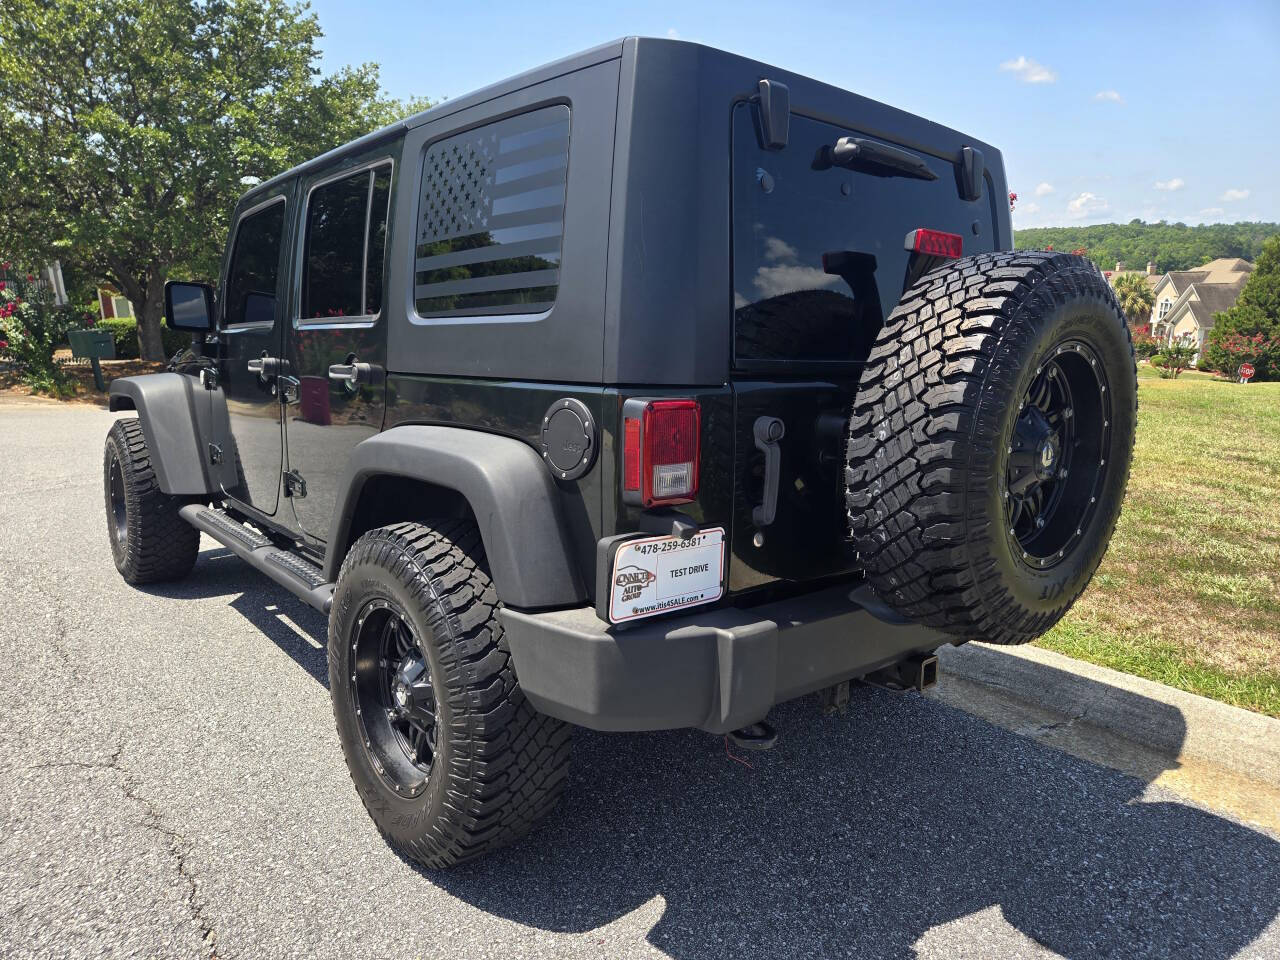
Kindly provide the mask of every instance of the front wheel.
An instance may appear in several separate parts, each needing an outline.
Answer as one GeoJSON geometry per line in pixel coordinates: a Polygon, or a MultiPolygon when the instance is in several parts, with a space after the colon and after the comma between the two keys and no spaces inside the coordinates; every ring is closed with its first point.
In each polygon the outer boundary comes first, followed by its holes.
{"type": "Polygon", "coordinates": [[[958,260],[929,272],[908,290],[877,336],[856,395],[848,445],[847,494],[851,532],[871,584],[881,599],[907,618],[967,639],[1009,644],[1030,642],[1058,621],[1083,591],[1106,551],[1118,519],[1129,473],[1136,423],[1136,369],[1127,324],[1106,281],[1094,265],[1080,257],[1049,252],[985,254],[958,260]]]}
{"type": "Polygon", "coordinates": [[[108,433],[104,451],[104,489],[109,539],[115,566],[127,582],[135,585],[180,579],[190,573],[197,560],[200,533],[178,514],[183,501],[161,491],[152,463],[152,456],[137,418],[117,420],[108,433]]]}
{"type": "Polygon", "coordinates": [[[567,778],[570,741],[569,725],[536,712],[520,691],[497,612],[498,605],[478,530],[469,520],[441,520],[432,525],[402,523],[369,531],[353,545],[342,566],[330,614],[328,650],[331,694],[337,729],[354,785],[376,826],[393,845],[427,867],[447,867],[476,857],[521,837],[555,806],[567,778]]]}

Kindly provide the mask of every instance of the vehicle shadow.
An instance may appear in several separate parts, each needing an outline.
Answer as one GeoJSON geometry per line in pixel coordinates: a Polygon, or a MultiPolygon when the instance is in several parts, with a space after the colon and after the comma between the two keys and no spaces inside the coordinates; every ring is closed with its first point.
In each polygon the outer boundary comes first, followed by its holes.
{"type": "MultiPolygon", "coordinates": [[[[424,880],[481,909],[536,929],[584,934],[614,923],[660,896],[661,913],[646,939],[678,960],[708,957],[842,956],[911,958],[920,939],[944,924],[996,906],[1011,929],[1067,958],[1164,956],[1228,958],[1250,943],[1280,914],[1280,844],[1265,834],[1161,795],[1144,800],[1146,786],[1168,767],[1154,762],[1139,779],[1088,763],[935,701],[855,685],[847,716],[823,718],[812,697],[777,707],[770,717],[782,734],[776,750],[741,756],[750,767],[727,757],[723,740],[693,730],[621,736],[577,730],[570,786],[558,810],[530,838],[451,872],[418,870],[424,880]]],[[[316,681],[327,687],[326,619],[220,549],[202,552],[196,577],[148,589],[175,599],[222,596],[316,681]]],[[[1176,708],[1126,692],[1132,711],[1153,715],[1181,741],[1185,723],[1176,708]]],[[[970,948],[973,928],[998,938],[985,916],[962,932],[970,948]]],[[[1005,955],[1031,946],[1007,948],[983,941],[979,954],[1005,955]]],[[[1047,684],[1058,671],[1043,665],[1047,684]]]]}
{"type": "MultiPolygon", "coordinates": [[[[660,895],[666,905],[647,939],[674,958],[810,956],[915,957],[913,945],[938,926],[996,906],[1014,930],[1065,957],[1230,957],[1260,934],[1280,911],[1280,844],[1266,835],[1172,799],[1143,800],[1144,781],[1089,764],[934,701],[856,686],[847,717],[823,719],[811,697],[775,709],[780,745],[769,754],[745,756],[751,768],[726,757],[723,741],[692,731],[639,735],[579,734],[569,792],[556,815],[521,844],[454,871],[419,871],[431,882],[473,905],[534,928],[585,933],[611,923],[660,895]]],[[[1183,727],[1178,710],[1137,696],[1136,708],[1168,712],[1166,722],[1183,727]]],[[[972,950],[972,929],[984,930],[985,917],[961,934],[972,950]]],[[[984,940],[983,955],[1010,952],[984,940]]]]}
{"type": "Polygon", "coordinates": [[[329,684],[327,658],[327,621],[324,616],[242,561],[230,550],[220,547],[201,551],[194,572],[182,581],[150,585],[140,588],[155,595],[178,600],[208,599],[225,596],[232,597],[229,604],[310,676],[327,689],[329,684]]]}

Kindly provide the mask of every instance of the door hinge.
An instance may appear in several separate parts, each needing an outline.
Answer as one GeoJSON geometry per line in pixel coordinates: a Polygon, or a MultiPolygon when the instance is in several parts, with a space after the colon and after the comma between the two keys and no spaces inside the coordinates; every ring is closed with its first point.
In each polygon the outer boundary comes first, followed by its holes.
{"type": "Polygon", "coordinates": [[[283,474],[284,486],[284,494],[286,497],[303,498],[307,497],[307,489],[305,480],[297,470],[291,470],[283,474]]]}
{"type": "Polygon", "coordinates": [[[218,372],[216,368],[206,367],[201,367],[199,374],[200,381],[206,390],[212,390],[218,388],[218,372]]]}
{"type": "Polygon", "coordinates": [[[217,465],[221,463],[223,456],[221,447],[213,442],[208,442],[208,454],[210,465],[217,465]]]}

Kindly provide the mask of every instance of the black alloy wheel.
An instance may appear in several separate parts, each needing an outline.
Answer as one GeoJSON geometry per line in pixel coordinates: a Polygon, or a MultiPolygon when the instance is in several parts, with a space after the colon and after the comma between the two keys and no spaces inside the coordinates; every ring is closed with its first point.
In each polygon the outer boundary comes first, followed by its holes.
{"type": "Polygon", "coordinates": [[[115,543],[121,550],[126,545],[128,534],[128,524],[127,503],[123,472],[119,457],[113,451],[109,455],[108,478],[108,497],[109,519],[115,543]]]}
{"type": "Polygon", "coordinates": [[[392,790],[406,797],[415,797],[425,789],[436,752],[437,722],[436,701],[428,663],[417,637],[405,613],[385,599],[373,599],[366,604],[355,622],[351,661],[353,672],[350,692],[371,763],[392,790]]]}
{"type": "Polygon", "coordinates": [[[1104,366],[1092,348],[1079,340],[1067,340],[1051,349],[1021,401],[1008,451],[1004,491],[1008,535],[1016,553],[1031,567],[1044,570],[1065,558],[1088,525],[1106,480],[1108,439],[1111,425],[1111,404],[1104,366]]]}

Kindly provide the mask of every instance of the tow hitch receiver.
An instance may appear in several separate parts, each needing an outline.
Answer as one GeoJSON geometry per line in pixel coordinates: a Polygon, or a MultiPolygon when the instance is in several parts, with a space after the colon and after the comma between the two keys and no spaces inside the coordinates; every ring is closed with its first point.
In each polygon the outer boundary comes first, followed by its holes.
{"type": "Polygon", "coordinates": [[[938,679],[938,658],[934,655],[914,655],[896,663],[864,676],[863,681],[867,684],[899,692],[912,689],[921,692],[935,685],[938,679]]]}

